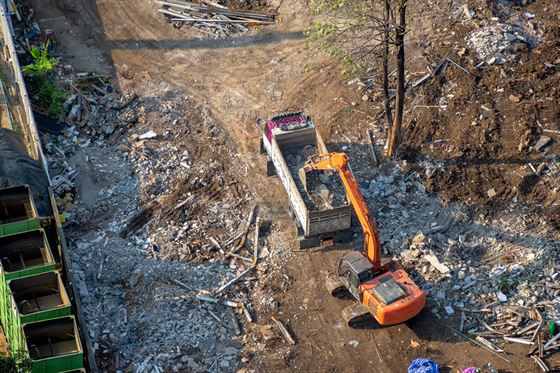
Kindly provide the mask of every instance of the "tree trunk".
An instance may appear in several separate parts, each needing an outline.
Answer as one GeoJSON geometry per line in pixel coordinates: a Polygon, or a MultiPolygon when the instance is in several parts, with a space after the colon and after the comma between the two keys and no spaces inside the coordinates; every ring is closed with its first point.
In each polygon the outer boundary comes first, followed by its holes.
{"type": "Polygon", "coordinates": [[[389,89],[389,78],[388,76],[389,72],[388,65],[389,61],[390,39],[390,0],[384,0],[385,9],[384,12],[384,24],[385,30],[383,42],[382,68],[383,82],[383,88],[385,117],[387,124],[388,131],[386,132],[389,134],[391,133],[392,123],[392,110],[390,102],[389,89]]]}
{"type": "Polygon", "coordinates": [[[391,132],[389,135],[387,154],[390,157],[395,157],[400,142],[401,130],[403,120],[403,116],[405,93],[405,53],[404,38],[406,30],[406,12],[407,0],[401,0],[399,7],[399,22],[396,28],[395,42],[397,49],[397,89],[395,109],[395,115],[391,132]]]}

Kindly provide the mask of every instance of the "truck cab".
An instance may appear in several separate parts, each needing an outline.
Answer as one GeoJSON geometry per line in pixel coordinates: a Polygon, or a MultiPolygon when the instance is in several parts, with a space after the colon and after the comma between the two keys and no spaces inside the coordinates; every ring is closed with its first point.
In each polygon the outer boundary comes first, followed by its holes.
{"type": "Polygon", "coordinates": [[[292,112],[290,113],[285,113],[269,118],[266,122],[264,132],[264,136],[269,143],[272,137],[277,135],[279,133],[292,131],[301,129],[306,128],[314,128],[313,122],[311,121],[310,117],[305,115],[301,112],[292,112]]]}

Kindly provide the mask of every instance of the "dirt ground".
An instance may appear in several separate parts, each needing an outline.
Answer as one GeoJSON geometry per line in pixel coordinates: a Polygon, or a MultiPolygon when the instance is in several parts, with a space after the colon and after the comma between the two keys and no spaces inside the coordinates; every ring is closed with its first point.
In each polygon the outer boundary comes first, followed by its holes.
{"type": "MultiPolygon", "coordinates": [[[[41,26],[55,30],[62,58],[80,71],[115,72],[121,89],[140,92],[152,82],[164,81],[205,107],[227,132],[227,142],[242,155],[243,162],[230,167],[248,167],[259,175],[263,175],[263,161],[258,152],[258,133],[254,123],[257,117],[289,108],[303,107],[312,115],[328,143],[365,142],[365,130],[372,122],[369,103],[362,101],[360,92],[348,86],[338,67],[308,46],[302,33],[307,24],[306,6],[303,1],[272,1],[267,7],[279,10],[280,20],[278,25],[231,39],[202,39],[166,24],[152,1],[33,0],[32,4],[39,16],[41,26]]],[[[559,73],[549,73],[542,63],[555,60],[560,56],[557,45],[540,45],[535,54],[521,56],[519,63],[501,68],[491,66],[481,71],[474,68],[476,61],[467,56],[456,61],[468,67],[470,74],[451,68],[433,84],[416,93],[417,104],[432,105],[443,95],[453,94],[446,111],[411,108],[405,125],[403,154],[413,166],[428,159],[441,166],[438,176],[428,183],[429,190],[440,193],[443,200],[462,202],[487,211],[503,208],[516,195],[520,201],[545,209],[552,219],[558,219],[558,193],[548,193],[556,187],[554,179],[527,177],[525,167],[528,162],[540,163],[547,155],[529,150],[543,132],[537,121],[552,130],[560,130],[558,99],[559,73]],[[498,193],[498,198],[489,201],[485,193],[493,187],[498,193]],[[490,92],[498,86],[505,88],[498,98],[490,92]],[[527,136],[528,145],[518,151],[519,140],[527,136]],[[461,87],[451,93],[446,83],[461,87]],[[520,102],[513,103],[509,95],[520,96],[520,102]],[[479,125],[470,124],[484,114],[479,125]],[[486,116],[482,105],[491,109],[486,116]]],[[[408,324],[375,330],[350,330],[342,324],[340,314],[344,302],[327,297],[322,283],[344,248],[292,255],[285,267],[291,284],[285,292],[274,288],[277,278],[270,278],[263,286],[277,292],[282,315],[298,339],[297,346],[288,347],[278,338],[263,347],[264,353],[250,353],[248,367],[261,371],[355,371],[402,372],[414,357],[428,356],[437,360],[451,372],[456,372],[472,363],[488,364],[502,372],[535,372],[535,364],[518,349],[510,364],[456,336],[427,311],[408,324]],[[411,348],[411,341],[421,342],[419,347],[411,348]],[[347,342],[358,341],[357,348],[347,342]]],[[[424,43],[428,44],[425,55],[411,59],[409,69],[412,73],[425,72],[425,66],[452,55],[454,46],[463,43],[468,30],[445,17],[451,7],[442,0],[418,6],[414,25],[423,24],[433,36],[428,41],[411,36],[411,55],[416,56],[424,43]],[[441,21],[453,25],[454,34],[439,29],[436,24],[441,21]]],[[[260,201],[274,210],[286,211],[288,203],[278,182],[259,177],[257,191],[260,201]]],[[[550,26],[546,32],[558,32],[539,4],[533,3],[528,8],[550,26]]],[[[295,244],[290,219],[276,221],[275,227],[285,226],[284,236],[295,244]]],[[[548,154],[559,153],[557,134],[548,154]]],[[[556,0],[550,0],[546,6],[557,10],[556,0]]]]}

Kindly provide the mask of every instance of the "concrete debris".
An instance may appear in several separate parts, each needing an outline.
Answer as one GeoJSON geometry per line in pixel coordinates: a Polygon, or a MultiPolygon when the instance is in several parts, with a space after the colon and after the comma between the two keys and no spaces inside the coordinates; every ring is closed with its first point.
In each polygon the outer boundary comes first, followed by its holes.
{"type": "MultiPolygon", "coordinates": [[[[475,51],[481,61],[486,61],[489,66],[495,64],[500,65],[517,58],[515,54],[516,49],[523,48],[523,43],[532,48],[536,47],[542,40],[542,34],[533,25],[530,17],[523,17],[521,13],[513,9],[503,2],[496,4],[497,11],[500,13],[501,17],[479,19],[470,17],[464,20],[465,23],[471,25],[475,23],[477,27],[474,27],[467,37],[467,43],[469,47],[475,51]]],[[[519,102],[517,97],[512,102],[519,102]]]]}
{"type": "MultiPolygon", "coordinates": [[[[89,119],[81,124],[74,120],[61,135],[43,135],[59,208],[66,219],[65,230],[70,243],[70,253],[92,343],[102,349],[101,360],[114,361],[113,355],[119,354],[119,371],[200,371],[212,365],[216,358],[226,362],[220,367],[228,371],[237,369],[243,347],[242,330],[237,319],[254,322],[250,294],[254,292],[261,274],[277,266],[285,250],[272,250],[269,241],[274,234],[261,229],[258,239],[258,271],[254,271],[250,281],[241,281],[254,267],[254,242],[246,239],[253,226],[256,206],[247,204],[253,191],[237,182],[244,171],[224,170],[220,159],[236,160],[239,156],[225,145],[223,132],[203,108],[194,109],[188,99],[164,86],[154,88],[150,97],[100,88],[83,88],[76,96],[87,96],[89,119]],[[224,283],[215,294],[228,294],[228,298],[212,297],[210,292],[224,283]],[[251,266],[244,271],[241,258],[245,258],[251,266]]],[[[286,239],[276,239],[279,248],[286,239]]],[[[272,307],[266,302],[258,307],[272,307]]],[[[268,224],[261,219],[260,226],[268,224]]]]}
{"type": "Polygon", "coordinates": [[[313,155],[317,154],[318,150],[316,146],[308,145],[302,149],[294,150],[289,153],[286,153],[285,160],[294,180],[307,207],[310,211],[329,209],[335,207],[339,207],[346,204],[346,193],[343,184],[339,177],[335,172],[325,171],[313,171],[306,174],[307,182],[307,191],[299,175],[300,168],[304,166],[309,158],[313,155]]]}
{"type": "Polygon", "coordinates": [[[496,294],[497,297],[499,301],[503,303],[507,301],[507,296],[503,293],[500,291],[499,290],[496,294]]]}
{"type": "Polygon", "coordinates": [[[347,343],[354,348],[357,348],[359,344],[359,341],[355,340],[352,340],[347,343]]]}
{"type": "Polygon", "coordinates": [[[550,137],[545,136],[541,136],[535,145],[534,148],[536,151],[539,151],[549,145],[552,140],[550,137]]]}
{"type": "Polygon", "coordinates": [[[382,246],[389,255],[398,255],[401,263],[408,269],[417,274],[414,279],[427,293],[435,315],[447,316],[446,305],[465,312],[464,330],[471,330],[479,321],[468,310],[488,309],[487,313],[499,312],[509,305],[529,305],[543,308],[547,314],[556,315],[554,300],[560,293],[554,284],[558,275],[555,264],[559,258],[560,242],[538,238],[554,236],[553,228],[545,224],[540,216],[519,211],[511,213],[505,211],[489,219],[483,215],[473,216],[462,207],[451,205],[443,206],[432,196],[418,190],[417,183],[422,183],[421,173],[405,174],[397,164],[390,172],[379,174],[367,182],[368,188],[363,188],[365,198],[370,206],[380,206],[372,210],[379,225],[382,246]],[[531,238],[513,232],[527,232],[527,223],[539,227],[537,236],[531,238]],[[402,213],[403,209],[407,211],[406,219],[402,213]]]}
{"type": "Polygon", "coordinates": [[[140,140],[151,139],[153,139],[157,137],[157,133],[153,131],[149,131],[143,134],[138,137],[140,140]]]}
{"type": "Polygon", "coordinates": [[[438,260],[436,256],[432,255],[425,255],[424,258],[425,259],[435,268],[440,272],[443,274],[447,274],[450,270],[447,266],[443,264],[438,260]]]}

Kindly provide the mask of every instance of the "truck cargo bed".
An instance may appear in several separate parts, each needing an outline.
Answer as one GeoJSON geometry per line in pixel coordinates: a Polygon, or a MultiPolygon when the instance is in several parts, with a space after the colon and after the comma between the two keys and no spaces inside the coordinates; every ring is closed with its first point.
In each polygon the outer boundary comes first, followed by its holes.
{"type": "Polygon", "coordinates": [[[317,177],[309,178],[310,181],[307,192],[299,175],[299,169],[303,167],[310,156],[319,155],[316,145],[307,145],[301,149],[291,148],[284,151],[284,157],[291,174],[308,210],[313,211],[320,210],[326,210],[347,205],[346,193],[343,185],[338,176],[332,172],[322,172],[318,173],[317,177]]]}
{"type": "Polygon", "coordinates": [[[318,245],[321,240],[333,238],[341,232],[348,231],[351,226],[351,207],[348,202],[345,190],[338,176],[328,172],[321,172],[313,182],[308,184],[309,194],[305,189],[302,181],[299,176],[299,169],[304,166],[310,156],[326,153],[327,149],[312,124],[306,127],[294,130],[286,131],[276,128],[263,132],[263,146],[268,154],[269,162],[280,179],[288,195],[291,207],[297,219],[298,235],[300,242],[300,247],[309,247],[318,245]],[[305,245],[301,241],[306,241],[305,245]]]}

